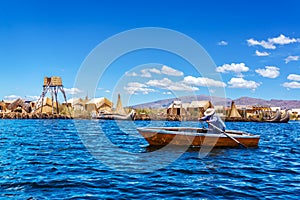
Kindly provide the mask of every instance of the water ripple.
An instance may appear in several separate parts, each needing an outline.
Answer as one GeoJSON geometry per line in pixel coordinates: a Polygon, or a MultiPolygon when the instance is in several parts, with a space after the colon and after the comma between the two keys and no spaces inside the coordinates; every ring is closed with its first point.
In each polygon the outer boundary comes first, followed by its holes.
{"type": "MultiPolygon", "coordinates": [[[[247,131],[261,135],[260,148],[248,149],[213,149],[207,157],[199,158],[199,149],[188,149],[183,155],[166,167],[148,173],[131,173],[124,171],[118,171],[110,168],[92,156],[90,151],[83,145],[83,139],[87,139],[96,147],[102,145],[103,150],[111,150],[103,145],[98,137],[101,129],[114,145],[126,152],[137,154],[146,154],[157,151],[158,149],[148,147],[144,139],[137,133],[136,128],[149,125],[154,126],[201,126],[196,122],[188,122],[182,125],[177,122],[123,122],[88,120],[75,121],[85,130],[85,134],[79,135],[73,121],[69,120],[0,120],[0,169],[1,173],[0,186],[0,198],[27,199],[127,199],[135,198],[142,199],[152,198],[175,199],[271,199],[298,199],[300,188],[300,164],[299,160],[300,146],[300,123],[296,122],[285,124],[253,123],[227,123],[227,128],[247,131]]],[[[134,159],[124,152],[118,159],[102,155],[106,159],[110,159],[120,163],[120,168],[131,166],[136,167],[133,162],[146,163],[145,158],[134,159]],[[126,162],[126,166],[121,165],[126,162]]],[[[171,156],[182,150],[174,148],[161,151],[162,158],[171,156]]],[[[153,160],[153,165],[159,164],[159,160],[153,160]]],[[[99,156],[104,152],[99,151],[99,156]]]]}

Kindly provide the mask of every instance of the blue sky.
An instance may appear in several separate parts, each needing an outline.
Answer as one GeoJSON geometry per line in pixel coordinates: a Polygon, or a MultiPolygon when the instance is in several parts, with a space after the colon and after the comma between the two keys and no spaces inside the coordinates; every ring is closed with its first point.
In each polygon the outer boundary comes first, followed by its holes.
{"type": "Polygon", "coordinates": [[[109,66],[98,86],[95,96],[115,99],[115,93],[120,93],[124,96],[131,95],[129,104],[142,103],[167,98],[174,97],[174,90],[179,95],[184,95],[190,92],[197,94],[214,94],[214,90],[208,90],[202,83],[225,87],[226,96],[233,99],[245,96],[268,99],[299,99],[300,93],[300,19],[298,10],[300,2],[296,0],[278,1],[229,1],[160,1],[156,0],[150,1],[29,1],[0,1],[0,64],[2,75],[0,81],[0,99],[7,99],[11,97],[34,98],[42,93],[43,76],[61,76],[69,98],[73,92],[85,96],[88,92],[74,86],[76,76],[83,62],[92,50],[100,43],[118,33],[132,29],[146,27],[159,27],[178,31],[197,41],[207,52],[216,64],[216,72],[220,73],[222,81],[218,82],[202,77],[183,59],[165,52],[151,50],[140,52],[135,52],[121,57],[109,66]]]}

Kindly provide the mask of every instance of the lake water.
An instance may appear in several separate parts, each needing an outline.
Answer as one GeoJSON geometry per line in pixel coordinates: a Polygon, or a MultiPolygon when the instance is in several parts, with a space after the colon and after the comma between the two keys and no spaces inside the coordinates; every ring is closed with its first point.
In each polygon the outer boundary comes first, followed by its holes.
{"type": "Polygon", "coordinates": [[[148,122],[144,121],[124,122],[86,120],[0,120],[0,170],[1,174],[0,183],[0,198],[7,199],[128,199],[136,198],[143,199],[163,198],[168,199],[293,199],[299,199],[300,193],[300,122],[290,122],[286,124],[254,123],[226,123],[228,129],[241,130],[261,135],[259,148],[244,149],[240,148],[213,149],[205,156],[199,153],[202,149],[170,148],[155,149],[147,147],[147,142],[136,132],[136,127],[151,126],[202,126],[197,122],[148,122]]]}

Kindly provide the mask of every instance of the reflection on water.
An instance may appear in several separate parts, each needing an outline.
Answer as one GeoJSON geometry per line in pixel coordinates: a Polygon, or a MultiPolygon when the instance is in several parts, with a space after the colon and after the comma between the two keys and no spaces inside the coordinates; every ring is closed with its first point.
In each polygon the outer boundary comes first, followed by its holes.
{"type": "Polygon", "coordinates": [[[299,159],[300,147],[300,122],[290,122],[286,124],[252,123],[226,123],[227,128],[245,131],[261,135],[259,148],[249,149],[236,148],[214,149],[204,158],[199,159],[199,148],[192,148],[184,149],[177,147],[166,149],[148,146],[146,141],[136,132],[136,127],[153,126],[202,126],[197,122],[188,122],[184,123],[174,122],[122,122],[91,120],[77,120],[75,125],[74,121],[68,120],[0,120],[0,169],[1,173],[0,186],[0,197],[18,199],[53,199],[86,198],[98,199],[109,198],[190,198],[194,199],[203,198],[213,199],[218,198],[268,198],[297,199],[300,183],[300,163],[299,159]],[[139,172],[141,167],[147,168],[159,165],[164,161],[174,157],[178,155],[177,159],[162,168],[150,172],[137,173],[119,169],[135,169],[139,172]],[[91,155],[91,151],[84,146],[84,140],[89,140],[88,144],[101,149],[98,153],[101,159],[91,155]],[[118,170],[111,168],[103,162],[103,158],[112,163],[118,170]],[[85,134],[78,134],[77,130],[78,124],[85,134]],[[106,146],[107,142],[114,145],[116,150],[106,146]],[[98,135],[102,133],[108,140],[108,142],[98,135]],[[118,149],[118,154],[113,152],[118,149]],[[106,154],[107,150],[111,154],[106,154]]]}

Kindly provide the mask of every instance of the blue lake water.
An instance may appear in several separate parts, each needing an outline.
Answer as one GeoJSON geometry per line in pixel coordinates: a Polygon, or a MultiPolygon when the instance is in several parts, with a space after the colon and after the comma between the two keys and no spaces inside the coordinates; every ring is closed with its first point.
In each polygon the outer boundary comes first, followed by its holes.
{"type": "Polygon", "coordinates": [[[254,123],[226,123],[228,129],[241,130],[261,135],[259,148],[244,149],[240,148],[212,149],[207,156],[200,156],[201,149],[170,148],[160,149],[147,148],[147,142],[136,132],[136,127],[151,126],[202,126],[197,122],[148,122],[144,121],[124,122],[85,120],[0,120],[0,170],[1,174],[0,183],[0,198],[7,199],[115,199],[123,198],[154,199],[158,198],[175,199],[299,199],[300,193],[300,122],[290,122],[286,124],[254,123]]]}

